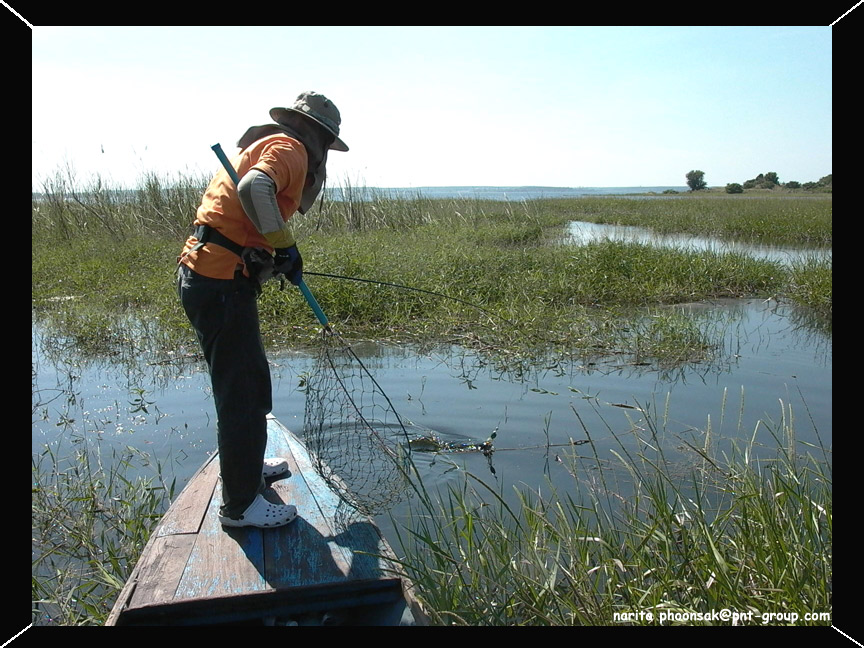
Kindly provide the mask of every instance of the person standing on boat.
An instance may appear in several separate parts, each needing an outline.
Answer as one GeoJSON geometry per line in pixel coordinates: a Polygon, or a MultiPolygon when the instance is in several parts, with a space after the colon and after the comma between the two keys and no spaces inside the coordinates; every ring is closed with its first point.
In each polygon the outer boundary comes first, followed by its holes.
{"type": "Polygon", "coordinates": [[[303,92],[289,108],[271,108],[270,115],[275,123],[250,127],[237,143],[241,151],[231,162],[241,180],[236,188],[228,173],[222,168],[207,186],[194,222],[195,232],[187,240],[179,258],[178,291],[184,309],[196,333],[210,372],[217,421],[217,439],[221,465],[222,501],[219,519],[224,526],[280,526],[290,522],[298,515],[294,505],[270,503],[263,495],[266,487],[265,479],[288,471],[285,459],[264,459],[267,437],[266,415],[272,410],[271,376],[260,334],[257,300],[263,282],[274,276],[283,276],[297,285],[302,278],[303,262],[288,222],[295,212],[305,213],[313,204],[325,181],[328,150],[347,151],[348,147],[339,137],[341,118],[338,109],[327,97],[315,92],[303,92]]]}

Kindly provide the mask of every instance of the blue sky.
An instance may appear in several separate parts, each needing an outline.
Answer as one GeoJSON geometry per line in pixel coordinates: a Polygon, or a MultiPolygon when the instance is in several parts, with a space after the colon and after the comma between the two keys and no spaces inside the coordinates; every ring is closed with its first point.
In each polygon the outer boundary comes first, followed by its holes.
{"type": "Polygon", "coordinates": [[[219,141],[228,153],[248,126],[269,122],[269,108],[290,105],[300,91],[313,89],[329,96],[342,112],[342,137],[352,150],[329,155],[329,182],[388,187],[467,185],[616,186],[684,185],[687,171],[701,169],[710,186],[742,181],[772,170],[783,180],[811,181],[832,172],[832,27],[49,27],[37,26],[32,29],[33,188],[66,164],[82,179],[97,174],[114,185],[133,186],[144,172],[168,175],[215,171],[219,165],[209,146],[219,141]]]}

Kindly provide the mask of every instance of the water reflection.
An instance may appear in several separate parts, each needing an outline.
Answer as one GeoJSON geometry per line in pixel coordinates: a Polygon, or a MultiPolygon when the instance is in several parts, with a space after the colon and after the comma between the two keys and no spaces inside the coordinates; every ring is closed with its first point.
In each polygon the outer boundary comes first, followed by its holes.
{"type": "Polygon", "coordinates": [[[808,248],[766,245],[723,240],[686,234],[660,234],[650,229],[641,227],[592,223],[579,221],[572,221],[567,228],[565,242],[578,245],[582,245],[594,242],[610,241],[630,243],[639,243],[659,247],[677,249],[687,251],[707,251],[719,253],[738,253],[758,259],[791,265],[797,262],[807,260],[832,260],[832,248],[808,248]]]}
{"type": "MultiPolygon", "coordinates": [[[[730,300],[670,306],[695,320],[715,346],[710,358],[669,367],[653,361],[637,362],[630,355],[542,363],[514,373],[491,357],[456,347],[414,348],[365,342],[354,346],[398,411],[421,435],[433,435],[445,444],[483,443],[495,432],[493,461],[479,452],[449,453],[414,453],[419,470],[430,486],[449,484],[468,471],[507,491],[518,482],[535,488],[551,479],[573,485],[562,458],[574,455],[588,457],[588,436],[598,466],[610,461],[623,445],[634,452],[658,442],[685,467],[694,459],[686,448],[722,438],[744,439],[766,448],[772,445],[772,435],[794,410],[798,443],[832,447],[832,343],[830,330],[793,307],[768,300],[730,300]],[[646,441],[646,429],[661,432],[646,441]]],[[[133,446],[174,467],[180,487],[215,448],[215,419],[206,368],[191,350],[177,349],[169,357],[140,350],[98,360],[76,357],[71,346],[37,323],[33,328],[33,453],[58,440],[88,439],[102,445],[133,446]]],[[[275,416],[293,431],[302,430],[305,400],[302,377],[314,367],[314,354],[301,351],[271,355],[275,416]]]]}

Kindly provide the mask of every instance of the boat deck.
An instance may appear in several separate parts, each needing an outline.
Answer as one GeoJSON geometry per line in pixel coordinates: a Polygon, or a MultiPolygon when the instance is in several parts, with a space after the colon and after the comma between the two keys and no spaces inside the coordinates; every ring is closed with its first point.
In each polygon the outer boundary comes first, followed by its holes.
{"type": "Polygon", "coordinates": [[[298,518],[286,526],[271,529],[223,528],[217,519],[221,498],[218,455],[213,455],[176,499],[151,537],[106,625],[195,625],[252,623],[270,625],[342,624],[357,625],[424,625],[425,617],[412,595],[410,582],[399,575],[391,549],[374,523],[366,518],[339,531],[333,521],[340,501],[315,471],[303,444],[275,418],[268,419],[268,455],[287,458],[291,472],[272,481],[270,493],[298,508],[298,518]]]}

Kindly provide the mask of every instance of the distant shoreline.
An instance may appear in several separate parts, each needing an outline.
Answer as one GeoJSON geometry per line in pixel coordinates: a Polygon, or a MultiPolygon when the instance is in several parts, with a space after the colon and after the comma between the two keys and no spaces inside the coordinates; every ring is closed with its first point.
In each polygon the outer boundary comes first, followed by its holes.
{"type": "MultiPolygon", "coordinates": [[[[350,187],[344,188],[338,187],[328,188],[328,198],[335,200],[377,197],[393,198],[468,199],[520,201],[525,200],[611,196],[629,197],[673,197],[707,195],[733,195],[727,193],[725,186],[710,187],[694,192],[686,186],[633,186],[611,187],[560,187],[528,186],[429,186],[385,188],[381,187],[350,187]]],[[[779,186],[772,189],[757,188],[744,190],[742,194],[737,195],[775,196],[779,195],[790,196],[830,195],[830,192],[808,191],[801,189],[788,189],[779,186]]]]}
{"type": "MultiPolygon", "coordinates": [[[[693,192],[686,186],[637,186],[603,187],[501,186],[467,186],[374,187],[326,187],[325,196],[331,200],[355,199],[360,200],[376,197],[396,198],[467,199],[514,201],[545,199],[611,196],[639,196],[662,197],[712,195],[728,195],[724,186],[709,187],[693,192]]],[[[773,195],[802,196],[831,195],[830,191],[826,192],[787,188],[779,186],[772,189],[757,188],[744,190],[741,195],[769,196],[773,195]]],[[[136,194],[138,189],[116,189],[111,191],[117,195],[136,194]]],[[[41,200],[44,193],[32,191],[32,199],[41,200]]]]}

